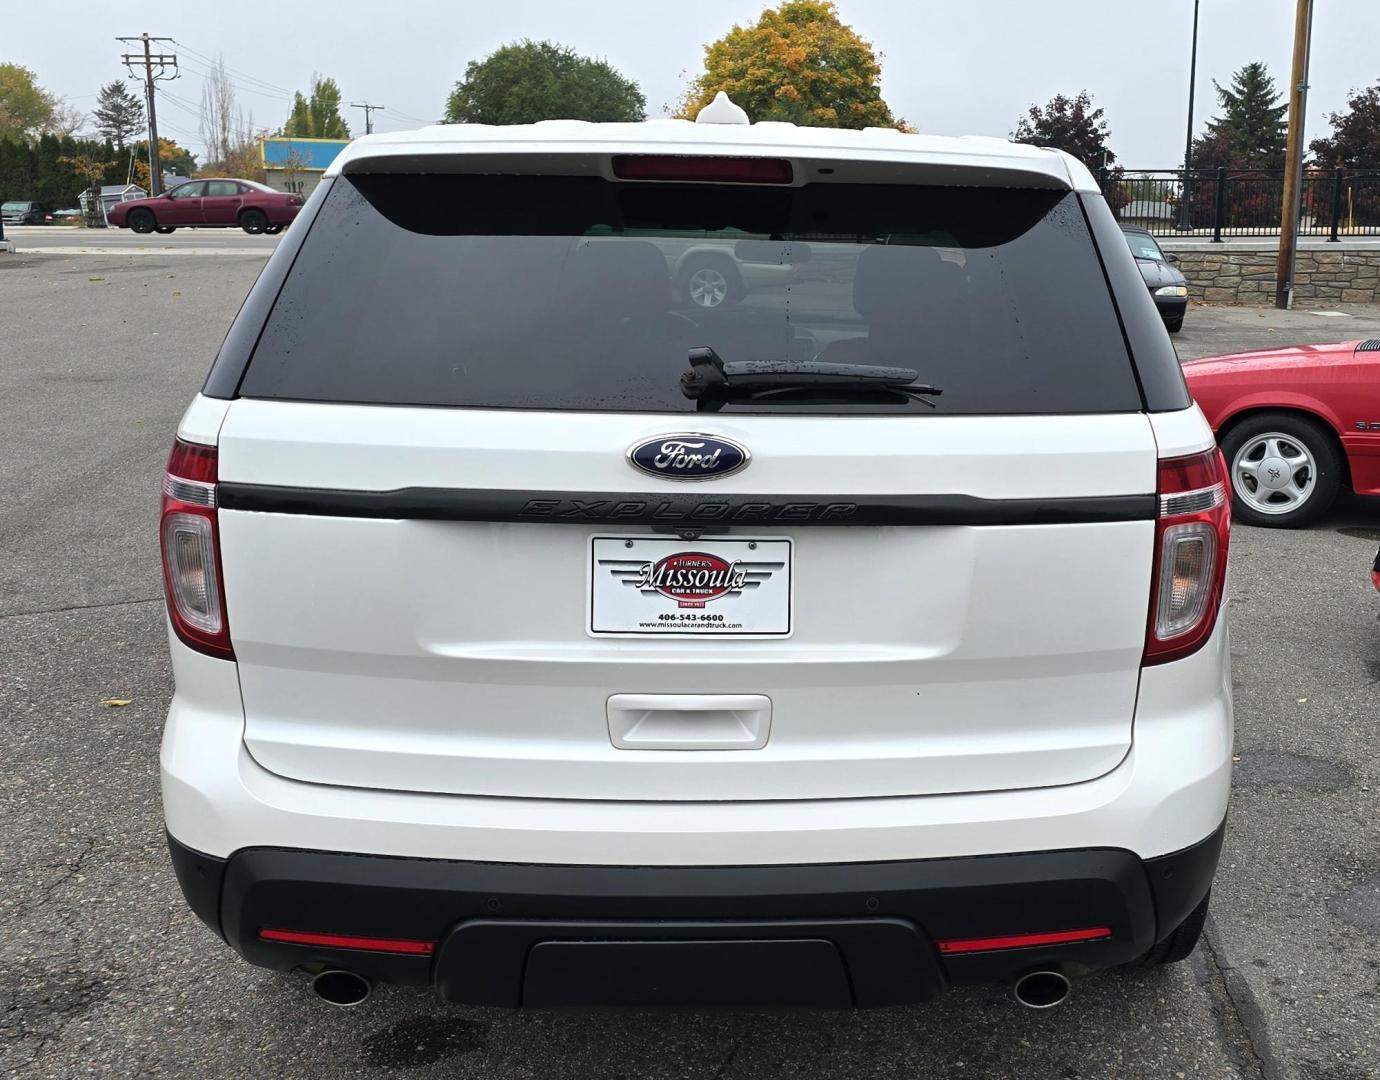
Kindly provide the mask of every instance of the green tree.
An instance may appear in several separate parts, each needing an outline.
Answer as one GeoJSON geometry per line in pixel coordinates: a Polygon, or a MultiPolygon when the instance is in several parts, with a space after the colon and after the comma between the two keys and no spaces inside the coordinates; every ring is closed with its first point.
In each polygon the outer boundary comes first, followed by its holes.
{"type": "Polygon", "coordinates": [[[1090,94],[1085,90],[1071,98],[1062,94],[1057,95],[1042,107],[1032,105],[1020,120],[1011,138],[1018,143],[1057,148],[1072,155],[1093,171],[1114,164],[1117,156],[1109,148],[1110,131],[1102,108],[1094,108],[1090,94]]]}
{"type": "Polygon", "coordinates": [[[1235,72],[1228,88],[1214,81],[1221,114],[1208,122],[1206,134],[1195,143],[1192,163],[1195,169],[1220,166],[1255,169],[1278,169],[1283,167],[1287,134],[1287,105],[1263,62],[1252,62],[1235,72]]]}
{"type": "Polygon", "coordinates": [[[288,120],[279,133],[283,136],[334,139],[348,139],[350,135],[348,126],[340,112],[342,99],[341,92],[334,80],[317,74],[313,74],[310,97],[306,97],[300,92],[295,93],[293,106],[288,120]]]}
{"type": "Polygon", "coordinates": [[[111,140],[117,150],[124,150],[127,140],[143,131],[145,124],[143,103],[136,95],[130,92],[122,81],[115,80],[101,87],[96,108],[93,113],[97,132],[107,139],[111,140]]]}
{"type": "Polygon", "coordinates": [[[46,133],[26,141],[0,139],[0,195],[7,199],[32,199],[57,207],[75,206],[80,192],[89,187],[93,178],[104,184],[123,183],[128,165],[127,156],[119,154],[110,142],[66,137],[46,133]]]}
{"type": "Polygon", "coordinates": [[[765,10],[755,24],[745,27],[736,25],[723,37],[705,47],[705,71],[691,83],[675,114],[691,119],[722,90],[755,121],[785,121],[800,125],[858,129],[869,126],[911,128],[896,118],[880,94],[881,62],[870,44],[840,20],[833,0],[785,0],[780,6],[765,10]]]}
{"type": "Polygon", "coordinates": [[[54,120],[58,105],[57,98],[37,86],[35,73],[29,69],[13,63],[0,63],[0,138],[30,139],[47,130],[54,120]]]}
{"type": "Polygon", "coordinates": [[[527,40],[502,47],[483,60],[468,63],[463,81],[457,82],[447,101],[445,119],[447,123],[522,124],[548,119],[574,119],[592,121],[639,121],[645,118],[646,99],[637,85],[604,61],[580,56],[569,48],[552,42],[527,40]]]}
{"type": "Polygon", "coordinates": [[[1331,113],[1328,118],[1333,130],[1330,136],[1314,140],[1309,146],[1321,165],[1354,168],[1380,168],[1380,80],[1375,85],[1365,89],[1352,91],[1345,113],[1331,113]]]}

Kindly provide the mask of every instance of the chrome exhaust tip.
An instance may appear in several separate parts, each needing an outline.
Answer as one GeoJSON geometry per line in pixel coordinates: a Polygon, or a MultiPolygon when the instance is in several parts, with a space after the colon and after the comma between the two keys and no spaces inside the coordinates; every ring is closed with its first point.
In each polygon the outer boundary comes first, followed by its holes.
{"type": "Polygon", "coordinates": [[[1020,1004],[1033,1009],[1045,1009],[1052,1008],[1064,1002],[1070,994],[1071,985],[1067,977],[1057,971],[1037,971],[1025,975],[1018,980],[1013,989],[1014,996],[1020,1004]]]}
{"type": "Polygon", "coordinates": [[[360,1004],[368,998],[371,988],[370,981],[355,973],[343,970],[331,969],[318,974],[311,980],[311,988],[318,997],[327,1002],[338,1007],[350,1007],[360,1004]]]}

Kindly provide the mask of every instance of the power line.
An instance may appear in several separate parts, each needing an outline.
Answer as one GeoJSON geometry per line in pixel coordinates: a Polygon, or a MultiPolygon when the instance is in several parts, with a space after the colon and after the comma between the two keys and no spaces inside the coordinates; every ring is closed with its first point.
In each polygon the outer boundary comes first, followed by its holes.
{"type": "Polygon", "coordinates": [[[390,114],[399,118],[421,124],[431,125],[435,123],[435,120],[426,119],[410,115],[395,109],[389,109],[390,114]]]}
{"type": "MultiPolygon", "coordinates": [[[[225,75],[225,82],[238,92],[289,103],[293,101],[293,97],[280,92],[267,90],[252,86],[245,86],[225,75]]],[[[196,60],[188,59],[184,62],[191,66],[192,71],[203,78],[210,77],[216,69],[212,66],[202,64],[196,60]]],[[[232,69],[226,68],[227,73],[232,69]]]]}
{"type": "Polygon", "coordinates": [[[225,64],[222,58],[214,58],[206,55],[180,41],[174,41],[180,48],[196,57],[200,57],[202,61],[211,66],[223,66],[226,71],[233,72],[249,82],[258,84],[283,96],[288,100],[292,100],[292,91],[225,64]]]}
{"type": "Polygon", "coordinates": [[[349,107],[363,109],[365,116],[366,135],[373,133],[372,112],[386,109],[385,105],[376,105],[365,102],[361,103],[350,103],[349,107]]]}
{"type": "MultiPolygon", "coordinates": [[[[159,163],[155,91],[155,82],[177,78],[179,74],[177,55],[170,53],[153,53],[150,48],[154,42],[173,42],[171,37],[152,37],[146,32],[137,37],[116,37],[118,41],[129,43],[142,43],[146,98],[148,117],[150,172],[150,195],[159,195],[161,184],[161,175],[159,163]]],[[[137,53],[124,53],[121,60],[133,76],[135,66],[141,58],[137,53]]],[[[99,203],[98,197],[92,202],[99,203]]]]}
{"type": "Polygon", "coordinates": [[[201,116],[201,112],[199,108],[183,98],[176,96],[165,90],[160,89],[158,92],[161,99],[199,120],[201,116]]]}

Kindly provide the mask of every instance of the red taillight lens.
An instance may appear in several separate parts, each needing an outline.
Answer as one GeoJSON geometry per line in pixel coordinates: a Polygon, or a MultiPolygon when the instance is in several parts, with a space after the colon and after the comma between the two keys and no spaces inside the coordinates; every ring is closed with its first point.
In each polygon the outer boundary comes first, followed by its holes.
{"type": "Polygon", "coordinates": [[[1164,663],[1187,656],[1202,646],[1211,635],[1224,592],[1230,531],[1230,509],[1226,465],[1217,449],[1203,453],[1159,462],[1158,509],[1150,615],[1144,658],[1145,665],[1164,663]]]}
{"type": "Polygon", "coordinates": [[[217,658],[235,659],[229,636],[219,549],[218,521],[216,507],[217,449],[180,441],[175,441],[164,476],[160,536],[167,608],[175,633],[187,646],[217,658]]]}
{"type": "Polygon", "coordinates": [[[793,178],[792,166],[789,160],[767,158],[652,155],[618,155],[611,160],[615,178],[626,180],[777,184],[790,184],[793,178]]]}

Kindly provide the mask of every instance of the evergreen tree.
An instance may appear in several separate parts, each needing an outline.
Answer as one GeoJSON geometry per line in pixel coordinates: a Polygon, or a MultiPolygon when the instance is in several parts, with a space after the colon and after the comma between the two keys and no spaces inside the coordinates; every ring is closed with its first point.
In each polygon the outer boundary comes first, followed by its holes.
{"type": "Polygon", "coordinates": [[[1195,144],[1194,168],[1225,166],[1236,168],[1277,169],[1283,168],[1287,135],[1287,103],[1263,63],[1253,61],[1233,74],[1230,87],[1223,87],[1214,80],[1221,114],[1208,122],[1206,135],[1195,144]]]}
{"type": "Polygon", "coordinates": [[[145,127],[143,102],[128,90],[123,82],[116,80],[101,87],[97,105],[93,113],[98,133],[112,142],[117,150],[123,150],[128,139],[139,134],[145,127]]]}
{"type": "Polygon", "coordinates": [[[284,136],[308,138],[341,139],[350,139],[349,129],[340,112],[342,93],[333,79],[313,74],[310,99],[298,91],[294,96],[294,103],[288,120],[279,133],[284,136]]]}

